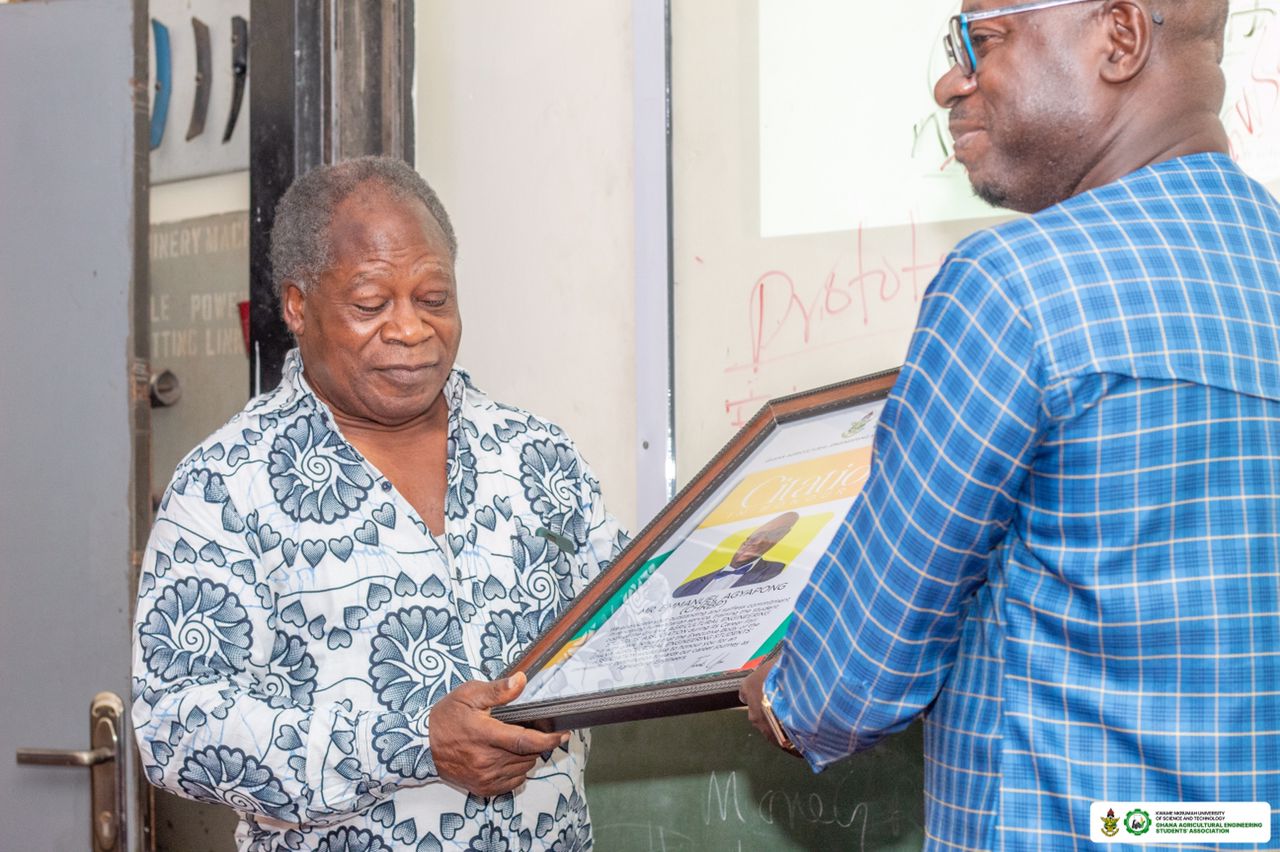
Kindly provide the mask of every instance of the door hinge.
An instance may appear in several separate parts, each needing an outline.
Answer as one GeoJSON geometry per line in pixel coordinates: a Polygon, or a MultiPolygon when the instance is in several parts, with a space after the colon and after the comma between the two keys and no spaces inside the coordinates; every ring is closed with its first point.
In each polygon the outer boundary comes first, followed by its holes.
{"type": "Polygon", "coordinates": [[[151,392],[150,384],[151,375],[149,362],[145,359],[136,358],[131,360],[130,371],[130,401],[135,405],[146,403],[149,407],[151,392]]]}

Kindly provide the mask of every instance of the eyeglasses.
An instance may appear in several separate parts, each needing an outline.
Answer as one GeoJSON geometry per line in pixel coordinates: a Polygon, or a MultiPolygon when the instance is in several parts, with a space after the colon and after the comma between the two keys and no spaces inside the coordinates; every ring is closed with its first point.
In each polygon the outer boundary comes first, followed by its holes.
{"type": "Polygon", "coordinates": [[[948,58],[954,65],[958,65],[965,76],[971,76],[976,72],[977,59],[973,50],[969,30],[970,22],[1034,11],[1083,2],[1087,0],[1038,0],[1040,1],[968,13],[961,13],[949,19],[948,34],[944,36],[944,45],[948,58]]]}

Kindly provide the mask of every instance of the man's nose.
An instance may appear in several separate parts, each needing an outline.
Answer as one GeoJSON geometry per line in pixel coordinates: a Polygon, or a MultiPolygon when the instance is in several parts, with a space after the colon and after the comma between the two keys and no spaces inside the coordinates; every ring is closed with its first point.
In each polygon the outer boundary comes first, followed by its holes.
{"type": "Polygon", "coordinates": [[[973,93],[977,87],[976,75],[965,75],[962,71],[960,65],[957,63],[952,65],[950,69],[939,78],[934,87],[934,97],[939,106],[949,109],[959,100],[973,93]]]}
{"type": "Polygon", "coordinates": [[[384,340],[397,342],[407,345],[416,345],[429,337],[432,332],[430,325],[424,322],[412,300],[398,300],[393,301],[391,313],[382,330],[384,340]]]}

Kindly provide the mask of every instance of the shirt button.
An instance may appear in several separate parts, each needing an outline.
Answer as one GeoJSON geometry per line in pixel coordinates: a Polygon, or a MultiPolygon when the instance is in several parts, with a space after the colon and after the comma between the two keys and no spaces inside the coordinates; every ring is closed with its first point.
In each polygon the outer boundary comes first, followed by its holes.
{"type": "Polygon", "coordinates": [[[381,485],[383,491],[385,492],[391,490],[392,485],[388,480],[384,480],[381,485]]]}

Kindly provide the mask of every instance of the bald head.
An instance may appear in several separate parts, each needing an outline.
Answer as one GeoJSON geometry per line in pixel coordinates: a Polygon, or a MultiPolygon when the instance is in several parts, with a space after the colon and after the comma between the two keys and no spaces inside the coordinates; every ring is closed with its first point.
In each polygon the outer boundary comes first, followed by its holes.
{"type": "Polygon", "coordinates": [[[799,520],[799,515],[794,512],[785,512],[757,528],[743,542],[730,560],[730,566],[739,567],[759,558],[783,539],[799,520]]]}
{"type": "Polygon", "coordinates": [[[1226,149],[1226,137],[1219,118],[1225,94],[1225,79],[1220,65],[1224,49],[1229,0],[1151,0],[1146,9],[1151,22],[1149,58],[1134,79],[1125,106],[1135,118],[1131,141],[1137,143],[1144,136],[1161,147],[1148,151],[1139,143],[1135,149],[1153,161],[1196,152],[1226,149]]]}
{"type": "Polygon", "coordinates": [[[1215,49],[1216,61],[1221,61],[1225,36],[1225,29],[1229,11],[1229,0],[1157,0],[1151,4],[1152,16],[1162,20],[1161,28],[1168,47],[1205,44],[1215,49]]]}

